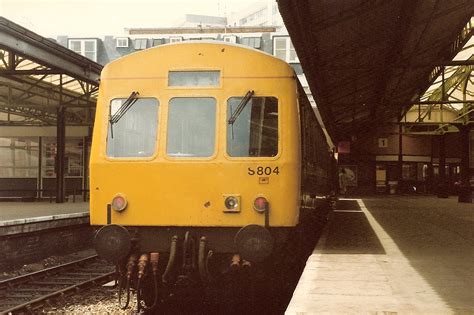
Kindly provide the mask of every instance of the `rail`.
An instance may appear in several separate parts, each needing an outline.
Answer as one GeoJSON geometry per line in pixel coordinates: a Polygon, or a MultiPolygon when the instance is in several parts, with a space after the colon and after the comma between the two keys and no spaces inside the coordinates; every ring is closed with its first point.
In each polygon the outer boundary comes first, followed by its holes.
{"type": "Polygon", "coordinates": [[[0,314],[6,314],[24,311],[32,312],[45,304],[49,304],[51,300],[58,298],[64,298],[65,294],[74,292],[88,286],[103,282],[110,281],[115,273],[115,268],[102,262],[98,259],[97,254],[89,257],[39,271],[24,275],[0,281],[0,314]]]}

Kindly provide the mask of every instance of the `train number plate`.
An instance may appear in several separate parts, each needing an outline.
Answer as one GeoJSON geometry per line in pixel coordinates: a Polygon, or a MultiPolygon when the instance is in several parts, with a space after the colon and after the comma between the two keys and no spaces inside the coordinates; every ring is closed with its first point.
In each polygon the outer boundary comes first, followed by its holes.
{"type": "Polygon", "coordinates": [[[278,175],[279,175],[280,171],[278,166],[277,166],[273,168],[269,166],[259,166],[255,167],[248,167],[248,175],[252,176],[256,175],[261,176],[266,175],[268,176],[273,174],[278,175]]]}

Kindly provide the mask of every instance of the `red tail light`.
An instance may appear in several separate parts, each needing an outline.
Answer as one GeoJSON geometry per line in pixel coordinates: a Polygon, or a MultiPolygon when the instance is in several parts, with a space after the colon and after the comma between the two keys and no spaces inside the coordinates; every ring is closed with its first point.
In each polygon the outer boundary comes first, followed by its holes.
{"type": "Polygon", "coordinates": [[[120,194],[118,194],[112,199],[111,206],[115,211],[116,211],[120,212],[126,209],[128,203],[126,197],[120,194]]]}
{"type": "Polygon", "coordinates": [[[254,209],[259,212],[263,212],[267,209],[268,203],[267,199],[263,197],[257,197],[254,201],[254,209]]]}

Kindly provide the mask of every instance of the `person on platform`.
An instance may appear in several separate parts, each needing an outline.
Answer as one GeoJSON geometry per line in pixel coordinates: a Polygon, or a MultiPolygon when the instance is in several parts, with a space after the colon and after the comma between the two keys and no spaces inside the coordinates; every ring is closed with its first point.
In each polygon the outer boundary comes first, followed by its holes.
{"type": "Polygon", "coordinates": [[[351,181],[351,177],[348,173],[345,168],[342,168],[339,173],[339,185],[340,193],[341,195],[345,195],[347,192],[347,187],[350,181],[351,181]]]}

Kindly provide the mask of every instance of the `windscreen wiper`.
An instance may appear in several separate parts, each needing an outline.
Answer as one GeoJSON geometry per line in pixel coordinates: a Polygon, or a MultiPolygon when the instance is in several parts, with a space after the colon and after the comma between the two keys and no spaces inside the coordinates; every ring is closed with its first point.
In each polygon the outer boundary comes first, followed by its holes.
{"type": "MultiPolygon", "coordinates": [[[[133,91],[130,95],[126,100],[113,115],[109,113],[109,121],[111,129],[111,138],[113,138],[113,125],[119,122],[119,121],[131,107],[138,99],[139,92],[133,91]]],[[[111,107],[110,110],[111,112],[111,107]]]]}
{"type": "Polygon", "coordinates": [[[236,109],[228,120],[228,124],[229,124],[233,125],[234,123],[245,107],[251,99],[254,94],[254,90],[249,90],[239,104],[236,109]]]}

